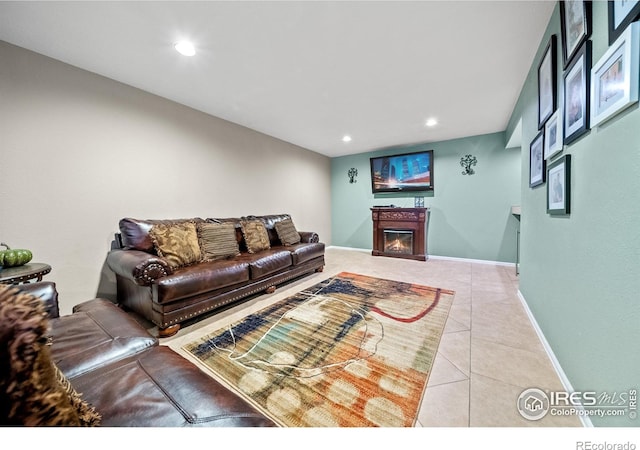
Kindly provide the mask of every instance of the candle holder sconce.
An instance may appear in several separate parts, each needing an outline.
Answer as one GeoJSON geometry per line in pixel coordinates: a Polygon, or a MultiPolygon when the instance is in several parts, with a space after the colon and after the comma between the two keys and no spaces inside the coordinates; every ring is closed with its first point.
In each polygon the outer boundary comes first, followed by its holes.
{"type": "Polygon", "coordinates": [[[358,170],[354,168],[350,168],[348,171],[349,184],[350,183],[355,183],[357,182],[356,178],[358,174],[358,170]]]}
{"type": "Polygon", "coordinates": [[[472,175],[476,172],[471,168],[477,164],[477,158],[469,154],[461,158],[460,163],[460,165],[465,169],[462,172],[463,175],[472,175]]]}

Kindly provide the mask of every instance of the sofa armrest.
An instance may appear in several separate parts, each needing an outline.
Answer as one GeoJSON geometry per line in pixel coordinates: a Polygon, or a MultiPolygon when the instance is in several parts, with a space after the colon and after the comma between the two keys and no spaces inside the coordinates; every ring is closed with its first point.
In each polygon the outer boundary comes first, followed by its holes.
{"type": "Polygon", "coordinates": [[[23,292],[34,296],[42,300],[46,311],[49,318],[55,318],[59,317],[59,311],[58,294],[55,282],[45,281],[16,285],[19,290],[23,292]]]}
{"type": "Polygon", "coordinates": [[[139,250],[111,250],[107,257],[107,264],[116,274],[129,279],[141,286],[148,286],[158,279],[172,274],[173,270],[165,259],[139,250]]]}
{"type": "Polygon", "coordinates": [[[319,236],[317,233],[313,232],[299,231],[299,233],[301,237],[301,243],[318,243],[319,241],[319,236]]]}

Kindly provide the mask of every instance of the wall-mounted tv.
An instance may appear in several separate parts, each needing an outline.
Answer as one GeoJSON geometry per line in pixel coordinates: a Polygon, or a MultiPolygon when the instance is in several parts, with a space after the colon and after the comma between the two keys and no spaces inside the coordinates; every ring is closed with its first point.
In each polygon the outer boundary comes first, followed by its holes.
{"type": "Polygon", "coordinates": [[[370,158],[372,189],[373,193],[390,192],[423,191],[429,191],[434,189],[433,166],[433,150],[377,157],[370,158]]]}

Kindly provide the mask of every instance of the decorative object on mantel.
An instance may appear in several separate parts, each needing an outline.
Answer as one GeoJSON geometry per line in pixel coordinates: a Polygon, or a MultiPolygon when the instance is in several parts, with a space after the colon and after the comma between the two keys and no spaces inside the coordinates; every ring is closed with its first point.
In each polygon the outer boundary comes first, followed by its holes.
{"type": "Polygon", "coordinates": [[[356,178],[358,174],[358,170],[355,168],[350,168],[348,171],[349,182],[352,183],[357,183],[357,180],[354,178],[356,178]]]}
{"type": "Polygon", "coordinates": [[[460,165],[465,169],[462,173],[464,175],[472,175],[476,172],[472,169],[472,166],[475,166],[477,163],[477,158],[470,154],[468,154],[463,157],[462,157],[460,161],[460,165]]]}

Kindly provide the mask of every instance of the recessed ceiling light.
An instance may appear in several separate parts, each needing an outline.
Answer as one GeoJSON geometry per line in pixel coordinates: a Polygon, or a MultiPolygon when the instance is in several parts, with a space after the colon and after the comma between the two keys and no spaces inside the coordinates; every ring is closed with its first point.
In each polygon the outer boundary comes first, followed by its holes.
{"type": "Polygon", "coordinates": [[[192,43],[188,41],[181,41],[175,44],[175,48],[177,51],[183,55],[188,56],[192,56],[196,54],[195,49],[192,43]]]}
{"type": "Polygon", "coordinates": [[[436,125],[437,125],[438,122],[437,119],[433,118],[431,118],[427,120],[425,124],[428,127],[432,127],[436,125]]]}
{"type": "Polygon", "coordinates": [[[347,135],[345,135],[344,137],[343,135],[342,141],[345,142],[350,142],[352,140],[351,136],[347,135]]]}

